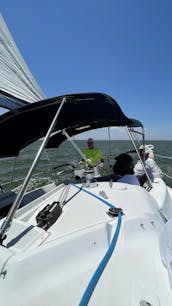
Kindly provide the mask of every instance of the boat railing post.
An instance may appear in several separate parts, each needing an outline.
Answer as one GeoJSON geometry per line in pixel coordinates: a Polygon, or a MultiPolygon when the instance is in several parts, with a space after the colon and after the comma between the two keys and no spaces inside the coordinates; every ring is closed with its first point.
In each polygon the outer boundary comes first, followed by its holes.
{"type": "MultiPolygon", "coordinates": [[[[142,160],[142,159],[136,145],[135,144],[132,133],[131,132],[128,126],[126,126],[126,129],[130,139],[131,139],[132,142],[136,152],[138,156],[144,170],[147,178],[148,180],[149,185],[152,189],[153,186],[150,178],[147,172],[145,165],[145,160],[142,160]]],[[[145,145],[144,130],[143,131],[143,135],[142,133],[143,139],[143,145],[145,145]]]]}
{"type": "Polygon", "coordinates": [[[45,148],[50,136],[54,129],[60,112],[66,100],[65,97],[64,97],[55,115],[44,139],[41,145],[33,162],[24,181],[22,186],[8,214],[1,227],[0,232],[0,241],[1,245],[2,243],[5,238],[5,234],[8,229],[9,228],[16,211],[18,208],[22,200],[24,194],[26,190],[27,186],[35,168],[37,163],[39,160],[43,150],[45,148]]]}

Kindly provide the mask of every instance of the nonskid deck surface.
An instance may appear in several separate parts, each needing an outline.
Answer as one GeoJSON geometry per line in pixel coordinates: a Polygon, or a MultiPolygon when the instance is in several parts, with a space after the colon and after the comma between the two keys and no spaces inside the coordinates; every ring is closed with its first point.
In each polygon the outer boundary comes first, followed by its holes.
{"type": "MultiPolygon", "coordinates": [[[[117,225],[117,219],[108,215],[109,206],[99,200],[98,197],[118,207],[122,208],[123,212],[121,229],[116,247],[97,284],[89,301],[89,305],[140,305],[141,301],[146,301],[152,305],[170,306],[172,302],[172,295],[169,285],[167,272],[161,261],[159,250],[159,233],[164,225],[157,208],[157,204],[153,196],[140,187],[115,182],[111,188],[108,183],[100,183],[95,187],[78,191],[78,187],[71,185],[67,199],[66,204],[63,208],[63,212],[57,221],[46,232],[42,229],[36,230],[36,216],[43,207],[59,198],[61,188],[46,198],[34,208],[34,212],[30,213],[33,209],[28,206],[18,219],[14,220],[13,229],[32,226],[29,243],[27,234],[12,244],[8,240],[8,250],[14,254],[9,260],[6,266],[7,273],[5,277],[0,279],[3,290],[3,306],[9,305],[13,301],[13,305],[57,305],[73,305],[78,305],[91,278],[109,246],[117,225]],[[37,232],[37,239],[35,234],[31,235],[32,230],[37,232]],[[6,293],[10,291],[12,295],[6,293]],[[15,294],[15,304],[13,298],[15,294]]],[[[10,233],[11,228],[8,235],[10,240],[10,233]]]]}
{"type": "MultiPolygon", "coordinates": [[[[102,222],[106,222],[111,219],[107,213],[110,207],[103,202],[103,201],[108,202],[116,207],[120,207],[123,211],[123,221],[136,218],[142,218],[144,214],[154,215],[157,214],[157,205],[154,198],[146,191],[141,187],[119,183],[114,183],[111,188],[108,183],[102,183],[93,188],[84,188],[78,189],[83,186],[79,185],[73,185],[70,187],[66,202],[63,208],[63,212],[57,221],[47,230],[51,234],[49,238],[50,239],[55,236],[58,237],[66,235],[68,233],[70,234],[75,231],[89,227],[102,222]],[[102,200],[101,202],[99,198],[103,199],[102,200]]],[[[52,191],[48,195],[34,201],[34,205],[30,204],[20,210],[18,220],[27,222],[33,226],[37,225],[36,218],[38,214],[46,205],[58,200],[62,191],[62,189],[66,186],[62,185],[61,188],[56,188],[52,191]]]]}

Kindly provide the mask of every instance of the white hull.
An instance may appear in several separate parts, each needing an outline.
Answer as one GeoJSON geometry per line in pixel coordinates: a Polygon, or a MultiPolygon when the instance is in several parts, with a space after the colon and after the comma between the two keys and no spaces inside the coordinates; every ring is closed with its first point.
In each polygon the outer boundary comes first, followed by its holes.
{"type": "MultiPolygon", "coordinates": [[[[67,199],[76,194],[63,208],[63,212],[57,221],[46,231],[36,226],[36,216],[41,209],[49,203],[57,200],[64,186],[61,185],[18,211],[18,214],[7,234],[7,239],[3,241],[6,248],[0,246],[1,270],[0,284],[1,290],[1,302],[3,306],[11,305],[16,306],[56,305],[63,306],[69,305],[74,306],[78,305],[90,280],[103,257],[107,251],[117,226],[117,218],[113,218],[107,215],[109,207],[85,191],[79,191],[75,186],[71,186],[67,199]]],[[[99,193],[104,191],[108,198],[105,200],[123,209],[122,223],[116,247],[97,284],[89,301],[89,305],[116,305],[120,306],[124,305],[133,306],[142,305],[141,302],[146,301],[153,306],[172,306],[172,294],[169,283],[167,270],[162,262],[159,249],[159,236],[164,225],[163,208],[167,204],[163,202],[172,190],[167,190],[166,186],[160,178],[149,193],[141,187],[120,183],[114,183],[111,189],[108,182],[99,183],[97,187],[84,189],[100,197],[99,193]],[[157,198],[159,190],[167,196],[157,198]],[[160,215],[159,208],[163,211],[160,215]]],[[[172,212],[172,201],[169,197],[171,206],[168,211],[172,212]]]]}

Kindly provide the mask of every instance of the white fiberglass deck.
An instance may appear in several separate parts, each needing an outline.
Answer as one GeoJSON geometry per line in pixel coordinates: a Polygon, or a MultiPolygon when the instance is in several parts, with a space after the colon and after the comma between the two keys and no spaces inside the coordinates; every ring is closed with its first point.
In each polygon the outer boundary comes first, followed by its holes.
{"type": "MultiPolygon", "coordinates": [[[[2,290],[1,300],[4,306],[11,305],[34,306],[38,305],[45,306],[49,305],[54,306],[79,305],[80,301],[89,281],[107,250],[117,225],[117,218],[113,218],[107,215],[109,207],[96,198],[82,190],[78,190],[75,186],[71,186],[68,196],[69,202],[64,206],[62,214],[46,233],[42,228],[37,230],[35,217],[44,206],[58,199],[63,185],[42,198],[42,202],[38,198],[38,209],[35,202],[34,211],[32,203],[22,209],[18,218],[13,221],[13,225],[10,229],[6,241],[7,249],[0,247],[1,266],[1,272],[0,283],[2,290]],[[11,236],[10,231],[19,238],[15,242],[11,236]],[[21,235],[22,228],[27,234],[21,235]],[[31,231],[28,235],[27,230],[30,226],[31,231]],[[20,235],[16,235],[19,230],[20,235]]],[[[111,189],[108,183],[99,183],[97,187],[91,188],[86,188],[86,190],[100,197],[103,190],[108,202],[123,209],[122,224],[116,247],[89,301],[89,305],[119,305],[140,306],[142,301],[146,301],[153,306],[159,305],[168,306],[172,305],[172,294],[169,284],[167,271],[162,263],[159,250],[159,234],[163,226],[163,220],[158,211],[157,203],[152,195],[141,187],[118,183],[114,183],[111,189]]]]}

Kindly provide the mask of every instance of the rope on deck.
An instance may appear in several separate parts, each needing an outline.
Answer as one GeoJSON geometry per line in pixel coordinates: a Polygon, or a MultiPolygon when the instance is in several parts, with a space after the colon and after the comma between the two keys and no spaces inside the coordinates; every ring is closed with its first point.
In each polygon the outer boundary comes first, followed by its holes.
{"type": "MultiPolygon", "coordinates": [[[[119,212],[118,215],[118,219],[116,228],[111,242],[109,247],[98,266],[96,270],[91,278],[85,291],[83,295],[79,304],[79,306],[84,306],[88,305],[88,303],[97,284],[114,250],[117,242],[120,230],[122,217],[121,216],[121,212],[119,212]]],[[[75,184],[72,185],[84,192],[99,200],[108,206],[112,207],[110,208],[115,208],[115,206],[91,192],[83,188],[78,186],[75,184]]]]}

